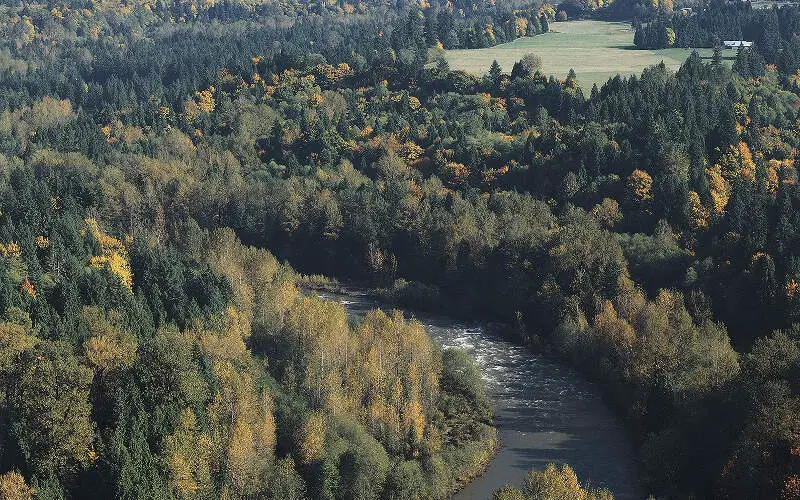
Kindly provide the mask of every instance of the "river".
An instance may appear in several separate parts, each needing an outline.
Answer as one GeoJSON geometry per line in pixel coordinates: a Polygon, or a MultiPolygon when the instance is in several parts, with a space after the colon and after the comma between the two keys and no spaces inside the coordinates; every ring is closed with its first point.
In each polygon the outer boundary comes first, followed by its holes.
{"type": "MultiPolygon", "coordinates": [[[[439,315],[403,310],[407,317],[413,317],[422,323],[432,339],[443,348],[456,347],[464,350],[475,359],[484,376],[488,395],[494,404],[498,436],[503,446],[483,475],[476,478],[454,497],[459,500],[488,499],[496,488],[508,483],[520,485],[530,468],[542,469],[548,462],[567,463],[576,471],[581,481],[609,488],[618,500],[641,499],[645,497],[637,481],[638,471],[632,444],[622,424],[603,402],[595,385],[588,382],[573,370],[493,334],[480,324],[458,321],[439,315]]],[[[362,317],[369,309],[394,309],[357,290],[346,294],[319,291],[319,296],[343,304],[351,317],[362,317]]]]}

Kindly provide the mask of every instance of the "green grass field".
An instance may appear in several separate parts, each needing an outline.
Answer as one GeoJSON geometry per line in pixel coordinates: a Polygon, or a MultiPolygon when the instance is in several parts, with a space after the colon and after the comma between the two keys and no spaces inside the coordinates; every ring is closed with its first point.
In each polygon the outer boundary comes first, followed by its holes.
{"type": "MultiPolygon", "coordinates": [[[[521,59],[524,54],[532,52],[542,57],[542,72],[564,78],[572,67],[576,72],[580,83],[587,93],[594,83],[600,85],[616,74],[640,74],[645,67],[663,62],[671,69],[676,70],[691,53],[691,49],[640,50],[633,48],[634,33],[629,24],[597,21],[570,21],[551,24],[551,32],[534,37],[519,38],[513,42],[484,49],[446,51],[445,56],[452,69],[461,69],[478,75],[487,72],[493,60],[497,60],[504,72],[510,72],[515,62],[521,59]]],[[[698,49],[699,54],[706,59],[712,57],[713,49],[698,49]]],[[[735,57],[735,52],[728,51],[724,56],[735,57]]]]}

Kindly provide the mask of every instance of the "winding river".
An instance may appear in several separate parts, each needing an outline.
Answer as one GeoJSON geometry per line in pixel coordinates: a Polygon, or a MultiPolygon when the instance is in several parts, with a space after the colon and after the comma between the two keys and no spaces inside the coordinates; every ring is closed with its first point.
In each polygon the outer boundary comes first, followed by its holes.
{"type": "MultiPolygon", "coordinates": [[[[463,349],[475,359],[484,376],[488,395],[494,403],[498,436],[503,446],[483,475],[476,478],[454,497],[459,500],[490,499],[493,490],[507,483],[520,484],[528,470],[543,468],[548,462],[567,463],[573,467],[581,480],[609,488],[617,499],[641,499],[645,497],[637,481],[637,468],[632,444],[622,425],[600,398],[598,388],[570,369],[492,334],[479,323],[465,323],[442,316],[404,310],[407,317],[413,317],[422,323],[433,340],[443,347],[455,347],[463,349]]],[[[373,308],[393,309],[356,290],[345,294],[319,291],[319,296],[342,303],[351,317],[360,317],[373,308]]]]}

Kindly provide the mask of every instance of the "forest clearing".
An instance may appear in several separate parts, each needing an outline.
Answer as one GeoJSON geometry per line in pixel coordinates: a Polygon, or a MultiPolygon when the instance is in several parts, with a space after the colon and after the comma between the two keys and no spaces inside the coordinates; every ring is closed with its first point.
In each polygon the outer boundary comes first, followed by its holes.
{"type": "MultiPolygon", "coordinates": [[[[521,37],[512,42],[481,49],[462,49],[445,51],[445,57],[451,68],[481,75],[487,72],[495,59],[505,71],[510,71],[514,63],[531,51],[542,58],[542,72],[562,79],[566,77],[570,69],[574,69],[581,87],[588,91],[596,83],[598,87],[617,74],[627,76],[640,73],[644,68],[663,62],[671,70],[676,71],[691,53],[693,49],[675,48],[652,50],[637,50],[633,44],[634,31],[628,23],[587,20],[552,23],[550,32],[532,37],[521,37]]],[[[714,49],[696,49],[703,59],[711,59],[714,49]]],[[[735,51],[723,56],[734,57],[735,51]]]]}

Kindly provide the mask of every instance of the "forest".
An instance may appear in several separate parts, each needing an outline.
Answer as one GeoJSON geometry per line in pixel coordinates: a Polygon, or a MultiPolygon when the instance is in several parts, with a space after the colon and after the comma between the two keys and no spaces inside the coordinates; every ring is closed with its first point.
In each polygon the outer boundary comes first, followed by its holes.
{"type": "Polygon", "coordinates": [[[707,8],[694,12],[671,12],[664,10],[646,15],[634,23],[637,30],[635,44],[640,47],[653,48],[680,47],[719,47],[724,40],[743,40],[755,43],[759,53],[767,62],[780,66],[781,70],[787,72],[796,67],[800,46],[795,34],[800,23],[800,7],[792,4],[781,5],[767,9],[754,9],[750,2],[734,2],[730,3],[719,0],[712,0],[707,8]]]}
{"type": "MultiPolygon", "coordinates": [[[[358,322],[349,321],[342,307],[303,292],[303,275],[320,274],[377,288],[396,303],[505,322],[516,340],[577,368],[599,385],[636,440],[647,491],[664,498],[800,498],[800,192],[796,159],[800,138],[800,8],[757,9],[713,1],[690,18],[663,5],[581,4],[582,11],[610,17],[625,7],[637,12],[637,46],[712,46],[724,39],[754,38],[754,48],[740,50],[733,65],[692,55],[675,74],[662,65],[588,89],[547,75],[534,55],[480,77],[448,68],[442,49],[483,47],[548,31],[567,6],[501,0],[428,2],[105,1],[30,3],[8,0],[0,4],[0,493],[3,498],[443,498],[484,468],[497,444],[481,375],[463,352],[437,349],[419,324],[395,312],[374,311],[358,322]]],[[[531,472],[529,495],[552,478],[575,478],[571,469],[531,472]]]]}

